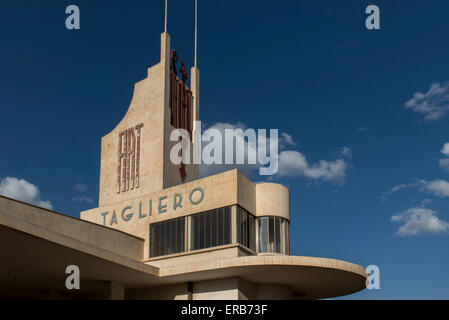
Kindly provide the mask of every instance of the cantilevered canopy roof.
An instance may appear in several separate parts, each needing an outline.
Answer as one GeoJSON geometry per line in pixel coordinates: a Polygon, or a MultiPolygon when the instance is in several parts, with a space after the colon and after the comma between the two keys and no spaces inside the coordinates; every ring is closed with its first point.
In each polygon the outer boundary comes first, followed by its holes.
{"type": "Polygon", "coordinates": [[[320,258],[276,255],[270,256],[250,256],[200,262],[180,266],[159,268],[142,262],[143,258],[143,239],[112,229],[0,196],[0,297],[9,298],[42,298],[46,292],[51,299],[53,291],[67,298],[103,298],[105,281],[114,281],[124,285],[127,290],[153,286],[234,277],[238,277],[260,284],[283,284],[295,289],[297,298],[308,299],[325,298],[349,294],[365,288],[365,272],[363,267],[339,260],[320,258]],[[73,264],[80,268],[81,280],[81,289],[69,291],[65,287],[66,267],[73,264]]]}
{"type": "Polygon", "coordinates": [[[274,255],[266,256],[250,256],[204,262],[174,267],[167,267],[160,270],[161,281],[167,282],[198,281],[218,278],[237,277],[259,284],[280,284],[291,287],[295,292],[297,298],[310,299],[326,298],[350,294],[365,289],[366,276],[364,268],[358,265],[339,260],[323,258],[296,256],[274,255]]]}

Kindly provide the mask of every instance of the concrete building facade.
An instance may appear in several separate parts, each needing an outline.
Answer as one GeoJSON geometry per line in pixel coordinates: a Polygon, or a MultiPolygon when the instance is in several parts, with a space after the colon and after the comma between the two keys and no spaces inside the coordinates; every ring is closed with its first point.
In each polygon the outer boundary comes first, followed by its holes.
{"type": "Polygon", "coordinates": [[[287,187],[274,183],[253,183],[237,169],[200,179],[198,164],[174,164],[170,159],[170,151],[177,142],[170,141],[170,133],[177,128],[185,129],[192,139],[190,146],[192,151],[200,141],[195,141],[196,131],[195,120],[199,120],[199,70],[194,66],[188,76],[183,60],[178,74],[177,53],[170,48],[170,36],[164,32],[161,36],[161,57],[159,63],[149,68],[147,78],[135,84],[132,101],[126,114],[116,127],[101,139],[101,163],[98,207],[82,212],[77,219],[0,196],[1,279],[0,297],[111,299],[311,299],[334,297],[352,293],[365,288],[366,275],[363,267],[340,260],[290,255],[290,195],[287,187]],[[68,291],[64,286],[66,265],[78,265],[81,275],[81,289],[68,291]],[[186,84],[190,76],[190,89],[186,84]],[[31,268],[37,272],[26,272],[31,268]]]}

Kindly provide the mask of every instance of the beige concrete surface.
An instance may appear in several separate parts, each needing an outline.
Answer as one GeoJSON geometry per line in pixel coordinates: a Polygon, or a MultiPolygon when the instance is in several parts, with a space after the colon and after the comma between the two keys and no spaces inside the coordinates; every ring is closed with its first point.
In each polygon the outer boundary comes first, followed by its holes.
{"type": "Polygon", "coordinates": [[[116,256],[120,256],[127,260],[140,261],[143,257],[143,250],[144,240],[133,235],[116,230],[104,227],[93,223],[28,204],[15,200],[0,196],[0,225],[33,235],[51,241],[57,242],[76,249],[81,249],[94,254],[106,257],[111,255],[116,256]]]}
{"type": "MultiPolygon", "coordinates": [[[[326,298],[350,294],[364,289],[366,278],[365,269],[361,266],[340,260],[324,258],[295,256],[275,255],[250,256],[204,262],[174,267],[165,267],[160,270],[161,281],[178,281],[182,279],[189,279],[189,281],[203,281],[207,279],[213,279],[238,277],[256,284],[267,284],[280,286],[279,288],[289,287],[291,298],[302,299],[311,299],[326,298]]],[[[258,295],[263,296],[263,289],[259,289],[258,295]]]]}
{"type": "MultiPolygon", "coordinates": [[[[124,286],[126,296],[128,291],[131,298],[133,290],[149,290],[154,287],[181,285],[191,281],[198,288],[208,288],[199,282],[240,278],[247,284],[234,287],[239,290],[217,287],[214,292],[217,296],[223,290],[223,297],[237,297],[264,296],[263,289],[258,285],[267,284],[289,287],[293,296],[305,299],[325,298],[348,294],[364,289],[366,278],[363,267],[340,260],[310,257],[299,257],[279,255],[242,256],[231,258],[217,257],[208,261],[199,261],[173,266],[159,267],[137,260],[142,240],[121,232],[0,196],[0,284],[0,297],[58,298],[104,298],[105,281],[111,281],[124,286]],[[78,265],[81,271],[81,284],[83,288],[80,292],[69,292],[64,288],[66,265],[78,265]],[[128,247],[137,247],[134,253],[124,250],[128,247]],[[122,255],[115,253],[122,251],[122,255]]],[[[186,293],[179,292],[173,296],[186,297],[186,293]]]]}
{"type": "MultiPolygon", "coordinates": [[[[246,209],[256,216],[262,216],[266,215],[283,217],[289,220],[289,192],[287,188],[278,184],[270,183],[254,184],[238,170],[234,169],[229,171],[172,187],[142,196],[81,212],[81,219],[86,220],[135,235],[145,240],[144,251],[145,260],[149,258],[149,224],[157,222],[194,214],[209,210],[237,204],[246,209]],[[201,188],[204,194],[202,201],[196,205],[190,202],[190,193],[197,188],[201,188]],[[175,207],[175,193],[182,197],[182,206],[175,207]],[[116,224],[111,219],[114,214],[117,220],[116,224]],[[133,214],[128,221],[124,220],[129,214],[133,214]],[[164,213],[159,210],[160,205],[164,206],[164,213]],[[106,219],[102,214],[107,213],[106,219]]],[[[196,190],[191,197],[194,201],[199,200],[200,192],[196,190]]]]}
{"type": "MultiPolygon", "coordinates": [[[[102,138],[99,201],[99,207],[81,212],[81,219],[89,221],[132,234],[144,240],[143,251],[144,260],[150,257],[149,233],[150,224],[165,220],[177,218],[227,206],[240,205],[255,216],[269,215],[283,217],[289,220],[289,190],[283,186],[272,183],[254,184],[243,174],[236,169],[198,180],[198,165],[191,164],[185,166],[187,176],[184,184],[180,178],[179,165],[174,165],[170,159],[170,151],[177,142],[170,141],[170,135],[174,128],[170,123],[170,36],[162,32],[161,41],[160,62],[148,69],[148,77],[135,84],[132,100],[126,114],[113,130],[102,138]],[[196,203],[202,192],[204,198],[196,203]],[[124,166],[131,169],[123,172],[124,166]]],[[[195,66],[191,70],[191,82],[193,97],[193,120],[199,120],[199,69],[195,66]]],[[[191,156],[193,153],[193,144],[190,144],[191,156]]]]}
{"type": "MultiPolygon", "coordinates": [[[[170,36],[165,32],[161,36],[160,62],[148,69],[148,77],[135,84],[132,100],[125,115],[112,130],[101,139],[101,159],[99,193],[99,207],[81,212],[79,219],[0,196],[0,297],[12,298],[87,299],[313,299],[346,295],[365,288],[366,273],[363,267],[340,260],[310,257],[298,257],[279,254],[258,254],[237,244],[237,204],[256,216],[277,216],[290,220],[290,191],[280,184],[270,183],[255,184],[237,169],[198,179],[198,165],[185,164],[186,180],[182,181],[178,166],[170,161],[170,151],[176,142],[169,139],[173,127],[170,123],[170,36]],[[186,216],[186,235],[190,232],[189,223],[193,214],[231,206],[231,245],[186,252],[162,257],[150,258],[150,224],[186,216]],[[80,266],[82,290],[73,291],[65,289],[66,265],[80,266]]],[[[199,120],[199,70],[195,66],[191,70],[191,84],[193,95],[193,120],[199,120]]]]}
{"type": "Polygon", "coordinates": [[[255,185],[256,216],[279,216],[284,218],[290,220],[289,194],[289,190],[284,186],[279,184],[273,183],[260,183],[255,185]]]}
{"type": "Polygon", "coordinates": [[[257,254],[237,243],[232,244],[226,245],[197,250],[175,254],[157,257],[145,260],[144,261],[145,263],[162,268],[174,266],[185,265],[199,262],[224,259],[237,257],[251,255],[255,255],[257,254]]]}
{"type": "MultiPolygon", "coordinates": [[[[161,40],[160,62],[148,69],[148,77],[135,84],[133,95],[129,108],[123,118],[112,131],[104,136],[101,141],[101,157],[99,205],[103,206],[133,198],[164,189],[182,183],[179,172],[179,166],[173,165],[169,159],[169,151],[176,142],[170,142],[169,135],[174,128],[170,124],[169,94],[170,58],[170,36],[166,33],[162,33],[161,40]],[[139,170],[139,186],[119,193],[118,176],[119,133],[128,129],[134,128],[139,125],[143,125],[141,129],[139,170]]],[[[198,165],[186,164],[186,170],[187,174],[185,182],[192,181],[198,178],[198,165]]]]}

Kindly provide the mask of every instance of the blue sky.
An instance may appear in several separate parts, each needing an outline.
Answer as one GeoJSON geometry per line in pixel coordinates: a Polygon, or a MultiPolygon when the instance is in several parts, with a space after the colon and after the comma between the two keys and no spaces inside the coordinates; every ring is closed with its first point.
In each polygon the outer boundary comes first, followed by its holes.
{"type": "MultiPolygon", "coordinates": [[[[285,174],[273,178],[291,189],[291,254],[339,258],[363,265],[378,265],[381,272],[381,290],[365,290],[346,298],[357,299],[449,299],[449,175],[445,145],[449,140],[449,61],[448,21],[449,3],[445,0],[421,1],[236,1],[199,1],[199,36],[198,65],[201,71],[201,119],[208,127],[220,122],[235,125],[241,123],[250,128],[276,128],[292,137],[294,144],[284,144],[292,157],[280,163],[285,174]],[[365,9],[370,3],[380,6],[381,30],[365,29],[365,9]],[[339,160],[344,164],[333,177],[327,170],[339,160]],[[307,158],[305,163],[298,163],[298,154],[307,158]]],[[[148,66],[159,61],[160,37],[163,27],[163,1],[53,1],[37,2],[5,0],[0,2],[0,136],[0,190],[11,184],[27,192],[22,198],[74,216],[97,205],[100,162],[100,138],[114,128],[128,108],[134,83],[144,78],[148,66]],[[72,3],[81,9],[81,30],[65,29],[65,7],[72,3]]],[[[190,67],[193,61],[193,1],[169,0],[169,30],[174,47],[190,67]]],[[[253,181],[260,181],[262,177],[252,174],[253,181]]]]}

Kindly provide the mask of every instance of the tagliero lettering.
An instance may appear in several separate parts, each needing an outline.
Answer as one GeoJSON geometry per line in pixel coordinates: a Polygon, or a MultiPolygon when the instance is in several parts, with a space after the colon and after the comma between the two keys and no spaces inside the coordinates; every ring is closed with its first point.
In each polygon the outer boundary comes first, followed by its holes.
{"type": "MultiPolygon", "coordinates": [[[[257,165],[261,166],[259,169],[259,175],[273,175],[277,173],[278,169],[278,129],[270,129],[270,135],[267,139],[267,129],[259,129],[257,130],[249,128],[245,130],[239,128],[219,130],[215,128],[210,128],[201,133],[201,121],[195,121],[194,128],[198,128],[193,133],[193,150],[193,164],[204,164],[208,165],[215,164],[242,164],[257,165]]],[[[170,141],[177,142],[170,151],[170,158],[172,163],[176,165],[182,164],[190,164],[191,144],[190,135],[189,131],[182,129],[174,129],[170,135],[170,141]]]]}
{"type": "MultiPolygon", "coordinates": [[[[194,206],[198,205],[204,200],[204,190],[200,187],[195,187],[189,192],[187,200],[184,200],[182,195],[179,193],[175,193],[171,199],[167,195],[163,195],[155,199],[148,200],[148,205],[139,202],[135,219],[142,219],[151,216],[154,211],[158,214],[163,214],[168,212],[168,210],[175,211],[179,208],[182,208],[184,201],[187,201],[194,206]],[[153,210],[153,204],[155,208],[153,210]]],[[[126,205],[118,210],[114,209],[100,213],[103,218],[103,225],[112,226],[118,224],[120,220],[125,223],[131,221],[135,215],[134,208],[130,205],[126,205]]]]}

